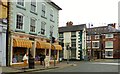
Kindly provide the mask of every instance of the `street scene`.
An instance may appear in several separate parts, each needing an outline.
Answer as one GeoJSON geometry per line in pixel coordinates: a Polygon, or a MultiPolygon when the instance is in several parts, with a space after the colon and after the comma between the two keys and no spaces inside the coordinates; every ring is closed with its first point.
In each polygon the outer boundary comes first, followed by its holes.
{"type": "Polygon", "coordinates": [[[120,29],[119,16],[115,14],[119,14],[120,8],[120,4],[119,0],[113,1],[115,0],[111,0],[108,2],[107,0],[91,1],[88,0],[84,1],[83,0],[69,1],[69,2],[65,0],[63,5],[63,2],[58,0],[0,0],[0,73],[5,74],[23,74],[50,73],[62,72],[71,73],[93,73],[99,73],[118,74],[120,71],[120,29]]]}

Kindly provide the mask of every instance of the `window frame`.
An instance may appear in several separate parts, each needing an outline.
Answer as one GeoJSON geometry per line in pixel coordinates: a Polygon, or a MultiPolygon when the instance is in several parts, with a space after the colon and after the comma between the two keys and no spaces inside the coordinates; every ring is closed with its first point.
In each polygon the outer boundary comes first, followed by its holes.
{"type": "Polygon", "coordinates": [[[92,41],[92,48],[95,48],[99,48],[100,46],[100,42],[98,41],[92,41]],[[98,42],[96,43],[99,43],[97,45],[99,46],[96,47],[96,44],[94,47],[94,43],[98,42]]]}
{"type": "Polygon", "coordinates": [[[105,38],[113,38],[115,36],[112,34],[107,34],[106,33],[105,38]]]}
{"type": "Polygon", "coordinates": [[[113,42],[114,41],[106,41],[105,44],[105,48],[113,48],[113,42]],[[110,44],[112,42],[112,45],[109,45],[108,47],[109,42],[110,44]]]}
{"type": "Polygon", "coordinates": [[[46,4],[44,3],[42,3],[42,8],[41,12],[42,10],[41,14],[42,12],[41,16],[46,17],[46,4]],[[44,5],[44,9],[43,7],[44,5]]]}
{"type": "Polygon", "coordinates": [[[54,21],[54,11],[51,7],[50,12],[50,20],[53,21],[54,21]]]}
{"type": "Polygon", "coordinates": [[[24,7],[25,7],[25,0],[17,0],[17,5],[24,7]]]}
{"type": "Polygon", "coordinates": [[[36,19],[34,18],[30,18],[30,32],[36,32],[36,19]],[[34,21],[34,25],[33,22],[32,21],[34,21]]]}
{"type": "Polygon", "coordinates": [[[18,13],[16,14],[16,25],[15,27],[17,30],[24,30],[24,15],[22,13],[18,13]],[[18,19],[18,14],[19,16],[22,16],[22,23],[20,22],[20,23],[18,22],[19,19],[18,19]],[[18,23],[23,25],[21,25],[21,28],[20,25],[18,25],[18,23]],[[20,27],[19,29],[18,26],[20,27]]]}
{"type": "Polygon", "coordinates": [[[46,32],[45,28],[46,30],[45,26],[46,24],[43,20],[41,23],[41,34],[44,35],[45,35],[45,30],[46,32]]]}
{"type": "Polygon", "coordinates": [[[95,39],[100,39],[100,35],[95,35],[95,39]]]}
{"type": "Polygon", "coordinates": [[[31,0],[31,11],[36,12],[37,10],[37,4],[36,0],[31,0]],[[32,8],[33,6],[35,10],[32,10],[32,8]],[[33,3],[34,2],[36,3],[33,3]]]}

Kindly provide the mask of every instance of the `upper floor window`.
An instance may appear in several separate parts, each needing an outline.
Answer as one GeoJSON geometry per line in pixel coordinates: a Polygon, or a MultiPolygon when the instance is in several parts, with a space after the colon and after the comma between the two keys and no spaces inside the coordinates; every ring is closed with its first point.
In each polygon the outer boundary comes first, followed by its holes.
{"type": "Polygon", "coordinates": [[[95,48],[99,48],[99,41],[93,41],[92,43],[92,47],[95,48]]]}
{"type": "Polygon", "coordinates": [[[113,41],[106,41],[105,44],[105,48],[113,48],[113,41]]]}
{"type": "Polygon", "coordinates": [[[16,19],[16,29],[21,29],[22,31],[23,27],[23,15],[21,14],[17,14],[16,19]]]}
{"type": "Polygon", "coordinates": [[[71,39],[71,47],[76,47],[76,39],[71,39]]]}
{"type": "Polygon", "coordinates": [[[95,39],[99,39],[101,37],[99,35],[95,35],[95,39]]]}
{"type": "Polygon", "coordinates": [[[17,4],[22,5],[20,6],[24,6],[24,0],[17,0],[17,4]]]}
{"type": "Polygon", "coordinates": [[[76,37],[76,32],[71,32],[71,37],[76,37]]]}
{"type": "Polygon", "coordinates": [[[91,40],[91,36],[87,36],[87,40],[91,40]]]}
{"type": "Polygon", "coordinates": [[[113,38],[113,34],[106,34],[106,38],[113,38]]]}
{"type": "Polygon", "coordinates": [[[54,12],[52,8],[50,11],[50,20],[53,21],[54,21],[54,12]]]}
{"type": "Polygon", "coordinates": [[[46,23],[45,22],[41,22],[41,34],[45,35],[45,25],[46,23]]]}
{"type": "Polygon", "coordinates": [[[45,17],[46,15],[46,8],[45,4],[42,4],[42,16],[45,17]]]}
{"type": "Polygon", "coordinates": [[[31,10],[34,12],[36,12],[36,0],[31,0],[31,10]]]}
{"type": "Polygon", "coordinates": [[[35,28],[36,20],[32,18],[30,20],[30,32],[35,32],[35,28]]]}
{"type": "Polygon", "coordinates": [[[54,26],[52,24],[50,27],[50,32],[53,32],[54,26]]]}

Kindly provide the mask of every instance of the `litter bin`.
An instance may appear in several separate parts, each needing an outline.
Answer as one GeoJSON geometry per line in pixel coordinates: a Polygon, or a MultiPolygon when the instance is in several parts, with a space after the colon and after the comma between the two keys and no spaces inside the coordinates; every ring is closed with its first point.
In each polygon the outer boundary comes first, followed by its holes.
{"type": "Polygon", "coordinates": [[[29,68],[32,69],[34,68],[34,58],[30,58],[29,61],[29,68]]]}

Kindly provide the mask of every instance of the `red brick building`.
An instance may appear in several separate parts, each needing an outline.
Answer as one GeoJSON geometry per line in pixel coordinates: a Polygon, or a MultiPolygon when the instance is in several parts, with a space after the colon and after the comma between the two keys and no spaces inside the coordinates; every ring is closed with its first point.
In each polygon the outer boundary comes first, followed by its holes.
{"type": "Polygon", "coordinates": [[[87,36],[86,40],[87,38],[87,43],[88,55],[93,59],[109,58],[120,58],[120,54],[119,56],[120,52],[120,32],[115,29],[115,24],[108,24],[108,26],[103,26],[99,27],[89,28],[87,30],[87,36]]]}

